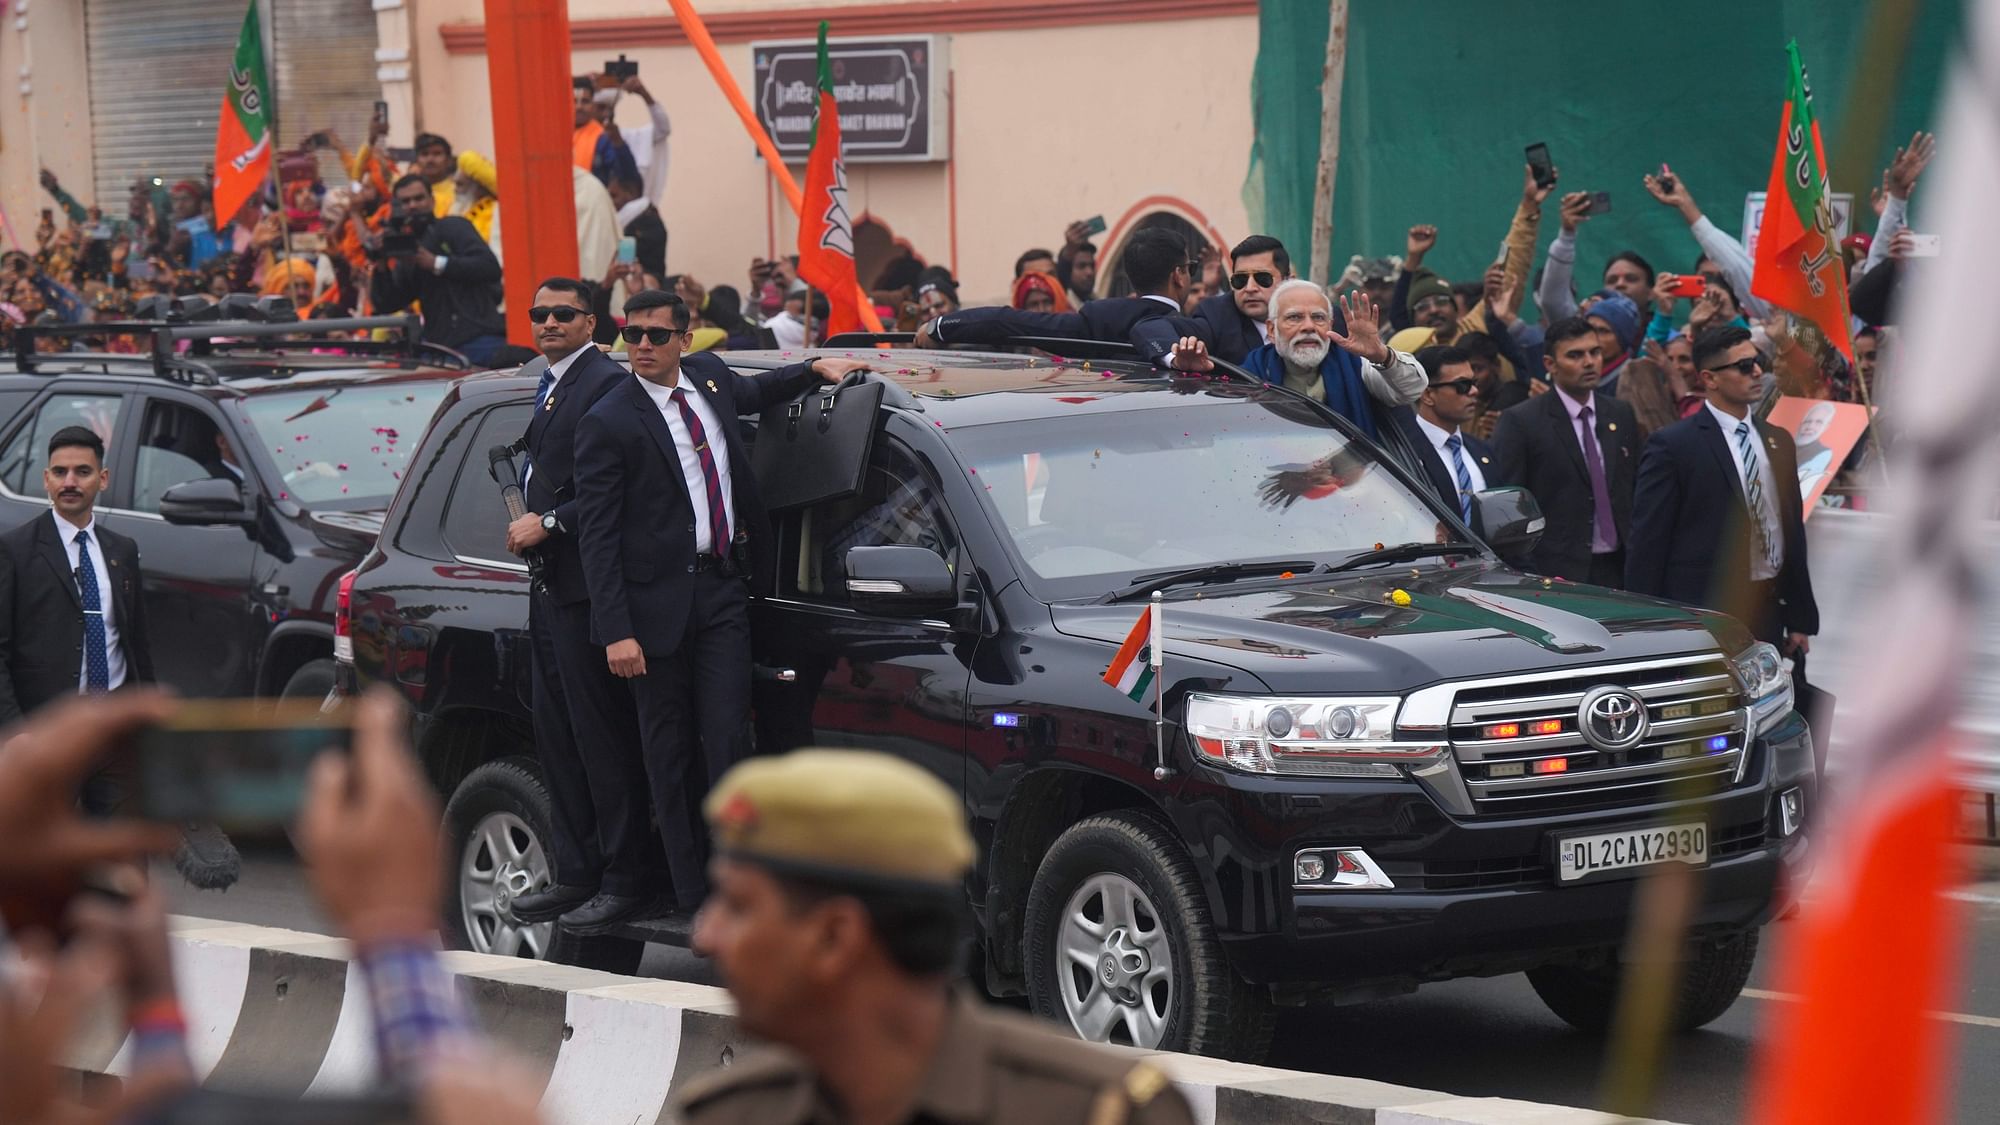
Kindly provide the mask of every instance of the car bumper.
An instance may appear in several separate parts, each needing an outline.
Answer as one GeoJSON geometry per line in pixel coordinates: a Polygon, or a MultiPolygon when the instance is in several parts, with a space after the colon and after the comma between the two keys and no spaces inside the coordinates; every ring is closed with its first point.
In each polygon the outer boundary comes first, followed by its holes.
{"type": "Polygon", "coordinates": [[[1645,868],[1583,882],[1559,883],[1553,841],[1564,834],[1698,821],[1710,828],[1709,863],[1692,871],[1696,897],[1690,925],[1699,932],[1759,927],[1783,912],[1807,879],[1812,855],[1804,827],[1786,835],[1777,810],[1778,794],[1795,787],[1805,795],[1808,825],[1816,814],[1818,797],[1809,730],[1796,715],[1761,738],[1742,782],[1714,796],[1664,804],[1527,818],[1451,818],[1413,786],[1327,785],[1315,793],[1271,779],[1230,779],[1230,795],[1213,807],[1189,803],[1191,835],[1215,860],[1211,902],[1230,960],[1241,976],[1256,983],[1340,986],[1380,980],[1409,983],[1526,968],[1626,940],[1645,868]],[[1394,885],[1385,889],[1294,888],[1292,858],[1303,848],[1361,848],[1394,885]],[[1231,838],[1193,834],[1227,824],[1255,826],[1231,838]]]}

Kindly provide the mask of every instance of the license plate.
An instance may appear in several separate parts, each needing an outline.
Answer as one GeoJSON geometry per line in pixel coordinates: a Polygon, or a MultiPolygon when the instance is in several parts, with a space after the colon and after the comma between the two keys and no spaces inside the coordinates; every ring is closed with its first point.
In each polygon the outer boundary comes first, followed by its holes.
{"type": "Polygon", "coordinates": [[[1706,866],[1708,859],[1707,826],[1701,822],[1566,836],[1556,839],[1558,883],[1571,883],[1602,875],[1669,862],[1706,866]]]}

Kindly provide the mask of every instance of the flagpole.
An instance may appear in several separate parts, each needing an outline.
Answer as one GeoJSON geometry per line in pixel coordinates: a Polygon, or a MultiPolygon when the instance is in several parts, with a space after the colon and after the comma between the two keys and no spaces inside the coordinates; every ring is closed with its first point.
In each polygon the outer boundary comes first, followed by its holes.
{"type": "Polygon", "coordinates": [[[1151,595],[1150,614],[1149,662],[1152,668],[1155,691],[1155,719],[1156,765],[1154,771],[1155,781],[1165,781],[1175,773],[1168,767],[1165,744],[1165,727],[1163,657],[1162,594],[1156,589],[1151,595]]]}
{"type": "MultiPolygon", "coordinates": [[[[280,227],[284,261],[288,263],[292,256],[292,246],[280,174],[278,96],[273,68],[267,61],[264,72],[270,86],[265,91],[266,135],[270,150],[268,174],[280,227]]],[[[262,45],[266,60],[275,60],[276,18],[271,5],[265,0],[252,0],[259,5],[262,45]]]]}

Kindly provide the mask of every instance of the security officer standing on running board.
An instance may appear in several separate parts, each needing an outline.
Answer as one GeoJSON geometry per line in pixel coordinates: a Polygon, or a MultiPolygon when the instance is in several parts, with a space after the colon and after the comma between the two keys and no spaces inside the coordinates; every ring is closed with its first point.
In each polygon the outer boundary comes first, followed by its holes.
{"type": "Polygon", "coordinates": [[[1164,1074],[1142,1061],[1081,1042],[1020,1014],[991,1011],[954,984],[966,955],[968,914],[962,880],[977,856],[958,797],[930,774],[897,758],[866,751],[804,750],[742,763],[724,776],[704,805],[716,847],[712,894],[700,913],[693,949],[713,960],[732,995],[742,1030],[779,1046],[745,1053],[728,1069],[698,1078],[675,1093],[671,1110],[689,1125],[830,1125],[931,1122],[1031,1122],[1038,1125],[1192,1122],[1192,1112],[1164,1074]]]}

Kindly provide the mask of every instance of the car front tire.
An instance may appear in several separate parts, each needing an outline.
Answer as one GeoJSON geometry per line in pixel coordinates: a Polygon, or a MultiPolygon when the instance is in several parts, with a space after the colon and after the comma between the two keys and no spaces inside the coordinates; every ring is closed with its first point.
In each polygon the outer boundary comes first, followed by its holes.
{"type": "MultiPolygon", "coordinates": [[[[1702,941],[1692,958],[1682,962],[1670,1028],[1680,1032],[1696,1030],[1719,1018],[1738,999],[1754,967],[1760,932],[1754,929],[1719,939],[1702,941]]],[[[1577,1029],[1600,1034],[1611,1028],[1621,987],[1621,963],[1613,956],[1593,966],[1556,965],[1529,970],[1527,976],[1534,990],[1553,1013],[1577,1029]]]]}
{"type": "Polygon", "coordinates": [[[552,870],[543,843],[549,835],[553,806],[531,760],[509,757],[478,766],[458,785],[445,809],[444,824],[447,852],[452,861],[444,907],[447,940],[454,948],[576,965],[624,974],[637,972],[645,943],[614,937],[577,937],[552,922],[529,926],[512,918],[510,904],[518,895],[548,887],[552,870]]]}
{"type": "Polygon", "coordinates": [[[1268,1049],[1275,1015],[1268,998],[1233,972],[1210,920],[1194,865],[1165,823],[1143,812],[1123,811],[1084,819],[1061,835],[1046,855],[1034,879],[1025,914],[1027,984],[1031,1005],[1039,1015],[1071,1027],[1085,1039],[1260,1062],[1268,1049]]]}

